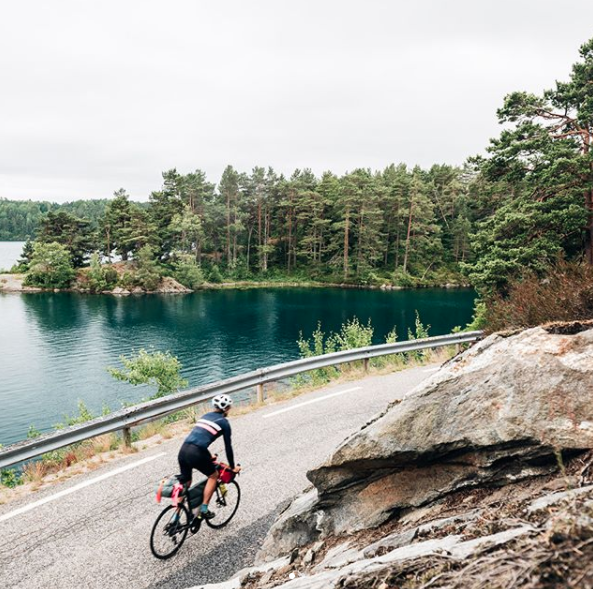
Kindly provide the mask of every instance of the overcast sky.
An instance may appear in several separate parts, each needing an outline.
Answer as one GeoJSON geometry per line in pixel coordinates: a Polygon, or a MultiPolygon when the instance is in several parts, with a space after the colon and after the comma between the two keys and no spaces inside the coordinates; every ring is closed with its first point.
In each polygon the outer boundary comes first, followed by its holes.
{"type": "Polygon", "coordinates": [[[59,201],[109,197],[122,186],[137,200],[160,188],[162,171],[174,167],[184,173],[200,168],[216,183],[227,163],[246,173],[259,164],[289,175],[295,168],[310,167],[317,175],[328,169],[339,174],[358,167],[383,168],[391,162],[427,167],[434,163],[461,164],[469,156],[483,151],[491,137],[499,132],[495,114],[505,94],[515,90],[539,92],[567,78],[580,46],[593,35],[593,2],[589,0],[432,0],[222,0],[12,1],[0,0],[0,197],[59,201]]]}

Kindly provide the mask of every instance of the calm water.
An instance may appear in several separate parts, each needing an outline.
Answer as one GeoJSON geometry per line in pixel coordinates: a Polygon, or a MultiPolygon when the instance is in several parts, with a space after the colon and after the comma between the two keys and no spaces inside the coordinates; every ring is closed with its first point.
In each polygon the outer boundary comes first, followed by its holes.
{"type": "Polygon", "coordinates": [[[17,262],[21,255],[25,242],[18,241],[12,242],[6,242],[0,241],[0,270],[9,270],[17,262]]]}
{"type": "Polygon", "coordinates": [[[43,432],[63,420],[63,415],[77,413],[77,400],[81,398],[94,413],[99,413],[104,403],[113,409],[120,408],[122,401],[134,402],[154,392],[153,387],[136,387],[116,381],[106,372],[106,367],[119,365],[118,357],[141,348],[167,350],[178,357],[183,365],[182,373],[192,386],[214,381],[267,365],[298,358],[297,341],[300,329],[309,336],[320,320],[325,331],[338,330],[341,324],[356,315],[363,323],[370,318],[375,329],[375,343],[382,343],[386,334],[395,326],[402,339],[414,321],[417,308],[423,322],[431,325],[430,335],[447,334],[454,326],[466,324],[471,318],[474,294],[467,290],[376,291],[327,289],[259,289],[243,291],[211,291],[186,295],[117,297],[104,295],[79,295],[71,293],[11,294],[0,295],[0,443],[7,444],[24,438],[31,424],[43,432]]]}

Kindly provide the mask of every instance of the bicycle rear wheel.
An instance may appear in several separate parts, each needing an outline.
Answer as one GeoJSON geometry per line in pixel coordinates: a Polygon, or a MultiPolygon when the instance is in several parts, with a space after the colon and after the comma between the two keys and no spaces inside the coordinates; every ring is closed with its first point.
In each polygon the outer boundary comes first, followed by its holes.
{"type": "Polygon", "coordinates": [[[189,527],[190,515],[185,505],[181,504],[176,507],[171,505],[164,509],[158,517],[153,526],[150,538],[150,547],[153,554],[156,558],[163,559],[167,559],[177,553],[187,536],[189,527]]]}
{"type": "Polygon", "coordinates": [[[212,508],[215,514],[214,518],[205,520],[208,526],[216,529],[221,528],[228,524],[234,516],[238,508],[241,495],[240,488],[236,481],[225,484],[225,493],[221,489],[221,485],[217,485],[216,489],[211,502],[212,508]]]}

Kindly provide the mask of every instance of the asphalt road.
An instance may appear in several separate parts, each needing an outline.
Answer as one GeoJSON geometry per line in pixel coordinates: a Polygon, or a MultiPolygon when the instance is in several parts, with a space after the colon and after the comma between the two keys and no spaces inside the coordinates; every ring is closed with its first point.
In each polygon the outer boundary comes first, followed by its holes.
{"type": "MultiPolygon", "coordinates": [[[[152,556],[148,542],[153,522],[163,507],[155,502],[155,485],[164,475],[178,472],[176,456],[182,439],[173,439],[155,447],[114,462],[102,468],[33,494],[24,500],[0,506],[0,587],[24,588],[184,588],[202,583],[222,581],[251,563],[267,531],[280,511],[292,497],[307,486],[306,472],[327,457],[336,445],[386,407],[388,402],[400,397],[434,372],[434,367],[420,367],[389,375],[334,385],[308,394],[231,419],[236,460],[242,464],[244,470],[238,480],[242,491],[241,505],[233,521],[221,531],[203,526],[196,536],[189,536],[179,553],[168,561],[159,561],[152,556]]],[[[224,458],[223,444],[219,439],[211,448],[224,458]]]]}

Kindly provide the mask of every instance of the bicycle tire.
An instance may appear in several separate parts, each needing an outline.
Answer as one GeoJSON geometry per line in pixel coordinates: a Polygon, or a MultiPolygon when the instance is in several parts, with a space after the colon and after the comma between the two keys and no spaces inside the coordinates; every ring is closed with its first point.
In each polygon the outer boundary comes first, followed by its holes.
{"type": "Polygon", "coordinates": [[[229,523],[236,513],[240,502],[241,494],[240,487],[236,481],[232,481],[226,484],[227,492],[222,499],[218,485],[213,497],[214,503],[213,509],[215,513],[214,518],[205,520],[207,525],[214,529],[218,529],[225,526],[229,523]],[[224,500],[225,504],[221,506],[220,499],[224,500]],[[224,510],[227,506],[231,510],[224,510]]]}
{"type": "MultiPolygon", "coordinates": [[[[177,507],[170,505],[161,512],[157,518],[153,526],[150,537],[150,546],[152,554],[157,558],[163,560],[167,559],[176,554],[183,544],[188,534],[190,515],[185,505],[181,504],[177,507]],[[161,548],[161,540],[165,538],[170,538],[171,549],[161,548]],[[177,509],[179,509],[179,517],[175,523],[173,520],[173,516],[177,509]],[[159,524],[164,524],[162,530],[159,529],[159,524]],[[169,521],[166,520],[169,516],[169,521]]],[[[165,541],[163,544],[168,545],[165,541]]]]}

